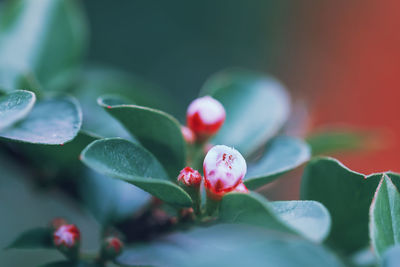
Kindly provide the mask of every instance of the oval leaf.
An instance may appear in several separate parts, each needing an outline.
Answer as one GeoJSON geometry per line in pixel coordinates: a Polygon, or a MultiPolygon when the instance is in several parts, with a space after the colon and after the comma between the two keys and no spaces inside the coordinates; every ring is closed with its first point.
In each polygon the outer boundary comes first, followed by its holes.
{"type": "Polygon", "coordinates": [[[35,228],[22,233],[16,239],[16,240],[11,243],[7,248],[8,249],[45,249],[54,248],[53,242],[52,239],[52,233],[50,229],[51,228],[35,228]]]}
{"type": "Polygon", "coordinates": [[[301,199],[306,200],[315,200],[322,203],[328,210],[332,219],[332,229],[328,239],[329,244],[348,253],[353,252],[366,246],[369,240],[368,233],[368,211],[374,193],[382,174],[375,174],[368,176],[352,171],[333,158],[317,158],[309,162],[305,169],[302,180],[301,189],[301,199]]]}
{"type": "Polygon", "coordinates": [[[15,123],[25,117],[31,110],[36,100],[35,94],[31,92],[22,90],[18,90],[9,93],[4,96],[0,97],[0,129],[5,128],[15,123]]]}
{"type": "Polygon", "coordinates": [[[246,225],[231,225],[221,224],[205,228],[195,228],[185,232],[179,232],[167,235],[150,243],[139,244],[126,249],[122,255],[118,258],[118,262],[125,264],[149,265],[162,267],[167,266],[181,267],[228,266],[276,267],[278,266],[297,267],[305,266],[309,267],[318,266],[330,267],[343,265],[336,257],[324,248],[306,240],[258,227],[246,225]]]}
{"type": "Polygon", "coordinates": [[[168,203],[181,206],[191,206],[192,200],[186,192],[178,186],[168,180],[168,176],[161,165],[153,155],[141,146],[126,140],[117,138],[112,138],[95,141],[85,148],[80,157],[84,163],[96,171],[112,177],[118,178],[137,186],[142,189],[168,203]]]}
{"type": "Polygon", "coordinates": [[[181,132],[179,123],[171,116],[161,111],[145,107],[134,105],[113,105],[113,100],[105,97],[98,100],[99,104],[105,108],[111,115],[121,122],[126,129],[147,149],[154,154],[168,172],[170,179],[175,180],[180,170],[184,167],[185,161],[185,143],[181,132]]]}
{"type": "Polygon", "coordinates": [[[400,194],[398,190],[391,180],[387,175],[383,175],[377,189],[372,203],[370,209],[370,237],[375,251],[380,257],[389,247],[400,244],[400,194]]]}
{"type": "Polygon", "coordinates": [[[20,0],[16,1],[9,1],[4,7],[0,21],[0,65],[7,66],[22,70],[25,72],[30,71],[34,72],[40,82],[48,86],[53,81],[61,74],[69,71],[76,67],[81,61],[85,47],[86,39],[86,27],[83,15],[76,1],[54,0],[42,0],[37,3],[27,0],[20,0]]]}
{"type": "Polygon", "coordinates": [[[259,226],[272,230],[282,231],[293,234],[299,234],[317,242],[321,242],[328,234],[330,227],[330,217],[325,207],[319,203],[314,201],[286,201],[270,202],[260,195],[253,192],[249,194],[233,193],[228,194],[222,199],[219,216],[221,221],[227,223],[241,223],[259,226]]]}
{"type": "Polygon", "coordinates": [[[202,95],[211,95],[222,103],[226,110],[226,120],[220,131],[212,141],[215,144],[222,144],[234,147],[247,157],[249,155],[266,142],[278,132],[288,118],[290,107],[290,101],[289,96],[283,85],[271,77],[244,71],[231,70],[219,73],[209,79],[204,86],[202,90],[202,95]]]}
{"type": "Polygon", "coordinates": [[[289,226],[304,236],[316,242],[322,242],[329,234],[331,223],[331,219],[328,211],[321,203],[314,201],[273,201],[271,205],[276,215],[289,226]]]}
{"type": "Polygon", "coordinates": [[[399,267],[400,257],[400,246],[395,246],[391,248],[390,248],[384,253],[382,262],[381,266],[384,267],[399,267]]]}
{"type": "Polygon", "coordinates": [[[257,162],[249,165],[248,171],[244,182],[247,187],[252,190],[256,189],[276,179],[282,174],[291,170],[299,166],[308,160],[309,160],[311,152],[309,147],[306,143],[299,139],[291,137],[278,137],[270,141],[272,142],[265,147],[265,152],[257,162]]]}
{"type": "Polygon", "coordinates": [[[62,98],[48,99],[37,103],[27,117],[12,127],[0,132],[0,137],[28,143],[43,144],[48,144],[52,145],[59,144],[63,144],[73,139],[77,135],[82,123],[82,114],[79,105],[75,99],[69,97],[67,98],[62,98]]]}

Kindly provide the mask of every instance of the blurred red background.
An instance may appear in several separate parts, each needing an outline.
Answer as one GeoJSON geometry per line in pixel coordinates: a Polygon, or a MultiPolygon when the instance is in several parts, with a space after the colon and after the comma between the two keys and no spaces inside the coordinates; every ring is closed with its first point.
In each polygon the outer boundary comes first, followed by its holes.
{"type": "Polygon", "coordinates": [[[312,96],[313,127],[329,124],[342,124],[370,131],[375,129],[382,134],[382,147],[372,151],[339,155],[334,155],[352,169],[365,173],[390,170],[400,172],[399,158],[400,123],[398,103],[400,96],[400,18],[399,14],[400,2],[395,0],[385,1],[367,0],[362,1],[313,1],[312,5],[296,4],[292,7],[293,12],[288,31],[288,41],[293,49],[289,53],[285,66],[280,66],[281,73],[287,73],[282,80],[291,82],[289,87],[312,96]]]}

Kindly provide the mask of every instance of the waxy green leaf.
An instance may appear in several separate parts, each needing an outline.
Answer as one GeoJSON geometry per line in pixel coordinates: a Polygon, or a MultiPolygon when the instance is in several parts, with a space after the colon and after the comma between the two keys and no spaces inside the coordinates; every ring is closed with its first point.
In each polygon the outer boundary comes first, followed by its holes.
{"type": "Polygon", "coordinates": [[[313,241],[320,242],[326,237],[329,232],[330,226],[330,217],[328,212],[324,206],[317,202],[313,201],[284,201],[270,202],[260,195],[252,192],[248,194],[231,193],[224,196],[221,203],[219,217],[220,221],[226,223],[236,223],[253,225],[258,226],[272,230],[282,231],[287,233],[303,235],[313,241]]]}
{"type": "Polygon", "coordinates": [[[75,0],[42,0],[37,2],[28,0],[18,0],[14,1],[8,1],[4,7],[0,21],[0,65],[18,70],[22,73],[33,72],[40,82],[47,88],[51,87],[60,80],[61,76],[64,76],[78,67],[81,61],[86,44],[86,27],[84,18],[79,6],[75,0]]]}
{"type": "Polygon", "coordinates": [[[215,144],[222,144],[234,147],[245,156],[249,155],[275,135],[276,135],[287,119],[289,114],[290,106],[290,101],[289,96],[283,85],[272,77],[240,70],[229,70],[218,73],[210,78],[205,84],[202,90],[202,95],[210,95],[220,101],[223,105],[226,111],[226,120],[220,131],[212,141],[215,144]]]}
{"type": "Polygon", "coordinates": [[[284,233],[268,230],[264,228],[247,225],[229,224],[220,224],[205,228],[194,228],[184,232],[177,232],[164,236],[149,243],[137,244],[125,249],[124,253],[117,259],[118,263],[157,266],[161,267],[166,266],[182,267],[227,266],[278,267],[276,266],[295,267],[334,267],[343,265],[337,258],[323,247],[306,240],[284,233]]]}
{"type": "Polygon", "coordinates": [[[400,241],[400,194],[398,190],[391,180],[387,175],[383,175],[377,189],[372,203],[370,209],[370,222],[369,227],[372,244],[377,255],[381,256],[388,248],[395,245],[399,245],[400,241]]]}
{"type": "Polygon", "coordinates": [[[332,246],[346,253],[350,253],[367,246],[369,240],[368,233],[368,210],[374,193],[382,174],[373,174],[368,176],[352,171],[333,158],[317,158],[309,162],[305,169],[301,186],[301,199],[306,200],[315,200],[322,203],[328,210],[332,219],[332,229],[327,241],[332,246]]]}
{"type": "Polygon", "coordinates": [[[84,163],[96,171],[115,178],[121,179],[134,185],[170,204],[181,206],[192,206],[192,200],[186,192],[174,183],[168,180],[168,176],[163,167],[151,153],[141,146],[126,140],[117,138],[109,138],[96,141],[90,144],[81,154],[81,158],[84,163]]]}
{"type": "Polygon", "coordinates": [[[64,98],[57,98],[44,100],[37,103],[27,117],[12,127],[0,132],[0,137],[17,141],[39,144],[48,144],[52,145],[59,144],[63,144],[73,139],[77,135],[82,123],[82,115],[79,105],[75,99],[68,97],[64,98]]]}
{"type": "Polygon", "coordinates": [[[381,266],[384,267],[397,267],[399,266],[400,258],[400,246],[398,245],[393,247],[392,247],[387,250],[386,251],[383,256],[381,266]]]}
{"type": "Polygon", "coordinates": [[[114,117],[123,124],[123,125],[135,138],[159,160],[166,170],[171,180],[175,181],[180,170],[184,167],[185,161],[185,144],[178,121],[171,116],[161,111],[145,107],[134,105],[113,105],[113,99],[105,98],[99,98],[98,102],[102,106],[114,117]]]}
{"type": "Polygon", "coordinates": [[[53,242],[52,239],[52,233],[50,228],[35,228],[30,230],[29,230],[22,233],[6,248],[9,249],[45,249],[54,248],[53,242]]]}
{"type": "Polygon", "coordinates": [[[256,189],[274,180],[283,174],[299,166],[308,160],[309,160],[311,152],[309,146],[304,142],[299,139],[291,137],[277,137],[270,142],[265,148],[265,150],[260,158],[254,163],[249,163],[248,170],[244,182],[247,187],[252,190],[256,189]]]}
{"type": "Polygon", "coordinates": [[[25,117],[31,110],[36,100],[35,94],[31,92],[22,90],[18,90],[9,93],[1,97],[0,98],[0,130],[5,128],[15,123],[25,117]]]}

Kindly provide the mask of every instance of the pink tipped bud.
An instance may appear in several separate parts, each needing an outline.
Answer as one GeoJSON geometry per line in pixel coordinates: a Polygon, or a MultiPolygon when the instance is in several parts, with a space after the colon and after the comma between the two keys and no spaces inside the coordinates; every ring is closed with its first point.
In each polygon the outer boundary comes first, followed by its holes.
{"type": "Polygon", "coordinates": [[[244,193],[249,193],[249,190],[247,188],[244,184],[245,183],[240,183],[233,191],[233,192],[244,193]]]}
{"type": "Polygon", "coordinates": [[[200,185],[202,178],[201,174],[196,170],[195,170],[190,167],[184,167],[186,168],[182,169],[177,179],[179,182],[187,186],[192,186],[190,187],[198,186],[200,185]]]}
{"type": "Polygon", "coordinates": [[[191,129],[185,126],[181,126],[181,131],[185,141],[189,144],[193,144],[196,140],[196,136],[195,135],[191,129]]]}
{"type": "Polygon", "coordinates": [[[232,191],[240,184],[241,184],[247,170],[246,162],[242,155],[236,150],[223,145],[218,145],[210,149],[204,160],[203,167],[205,183],[204,183],[208,196],[216,200],[220,200],[224,194],[232,191]]]}
{"type": "Polygon", "coordinates": [[[75,225],[71,224],[64,224],[66,225],[62,225],[54,232],[53,237],[55,246],[61,248],[71,248],[75,247],[79,245],[80,239],[80,232],[78,228],[75,225]]]}
{"type": "Polygon", "coordinates": [[[108,237],[103,241],[101,253],[102,257],[106,259],[113,259],[115,258],[122,253],[123,247],[124,246],[122,241],[119,238],[115,237],[108,237]]]}
{"type": "Polygon", "coordinates": [[[187,110],[187,126],[193,131],[196,136],[198,140],[204,140],[217,133],[221,127],[225,120],[226,115],[225,110],[223,106],[220,102],[213,98],[209,96],[199,98],[195,99],[189,106],[187,110]]]}

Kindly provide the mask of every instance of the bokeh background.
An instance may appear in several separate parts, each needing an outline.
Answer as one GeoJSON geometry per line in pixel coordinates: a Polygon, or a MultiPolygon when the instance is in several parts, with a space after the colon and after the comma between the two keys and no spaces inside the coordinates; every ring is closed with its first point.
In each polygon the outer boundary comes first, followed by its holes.
{"type": "MultiPolygon", "coordinates": [[[[297,103],[303,103],[307,108],[308,119],[305,123],[308,133],[331,127],[376,133],[372,148],[333,155],[352,169],[365,173],[390,170],[400,172],[400,124],[398,102],[400,95],[400,19],[399,15],[400,2],[393,0],[380,1],[362,0],[311,1],[279,0],[186,1],[182,0],[156,1],[120,0],[116,1],[96,0],[83,0],[82,7],[89,23],[90,41],[86,57],[87,63],[95,65],[109,65],[157,85],[158,91],[147,92],[157,99],[166,110],[176,116],[183,122],[187,105],[196,97],[201,86],[209,76],[222,69],[229,67],[238,67],[270,73],[278,78],[288,87],[297,103]]],[[[6,245],[17,232],[49,220],[54,216],[72,217],[85,233],[84,247],[92,248],[97,243],[86,240],[95,240],[99,227],[94,219],[81,212],[71,203],[64,207],[69,200],[55,193],[43,196],[32,189],[32,185],[21,180],[0,179],[0,214],[1,218],[0,247],[6,245]],[[13,201],[15,189],[19,192],[18,201],[13,201]],[[24,220],[15,220],[11,218],[27,218],[24,220]]],[[[59,258],[56,251],[53,256],[28,251],[23,258],[18,250],[0,253],[0,266],[25,266],[27,260],[31,264],[42,263],[44,259],[59,258]]],[[[266,190],[270,198],[295,199],[301,170],[266,190]],[[285,187],[294,189],[281,195],[285,187]]],[[[6,166],[10,173],[7,177],[25,177],[25,173],[6,158],[0,158],[0,168],[6,166]]],[[[301,118],[304,109],[293,109],[301,118]]]]}

